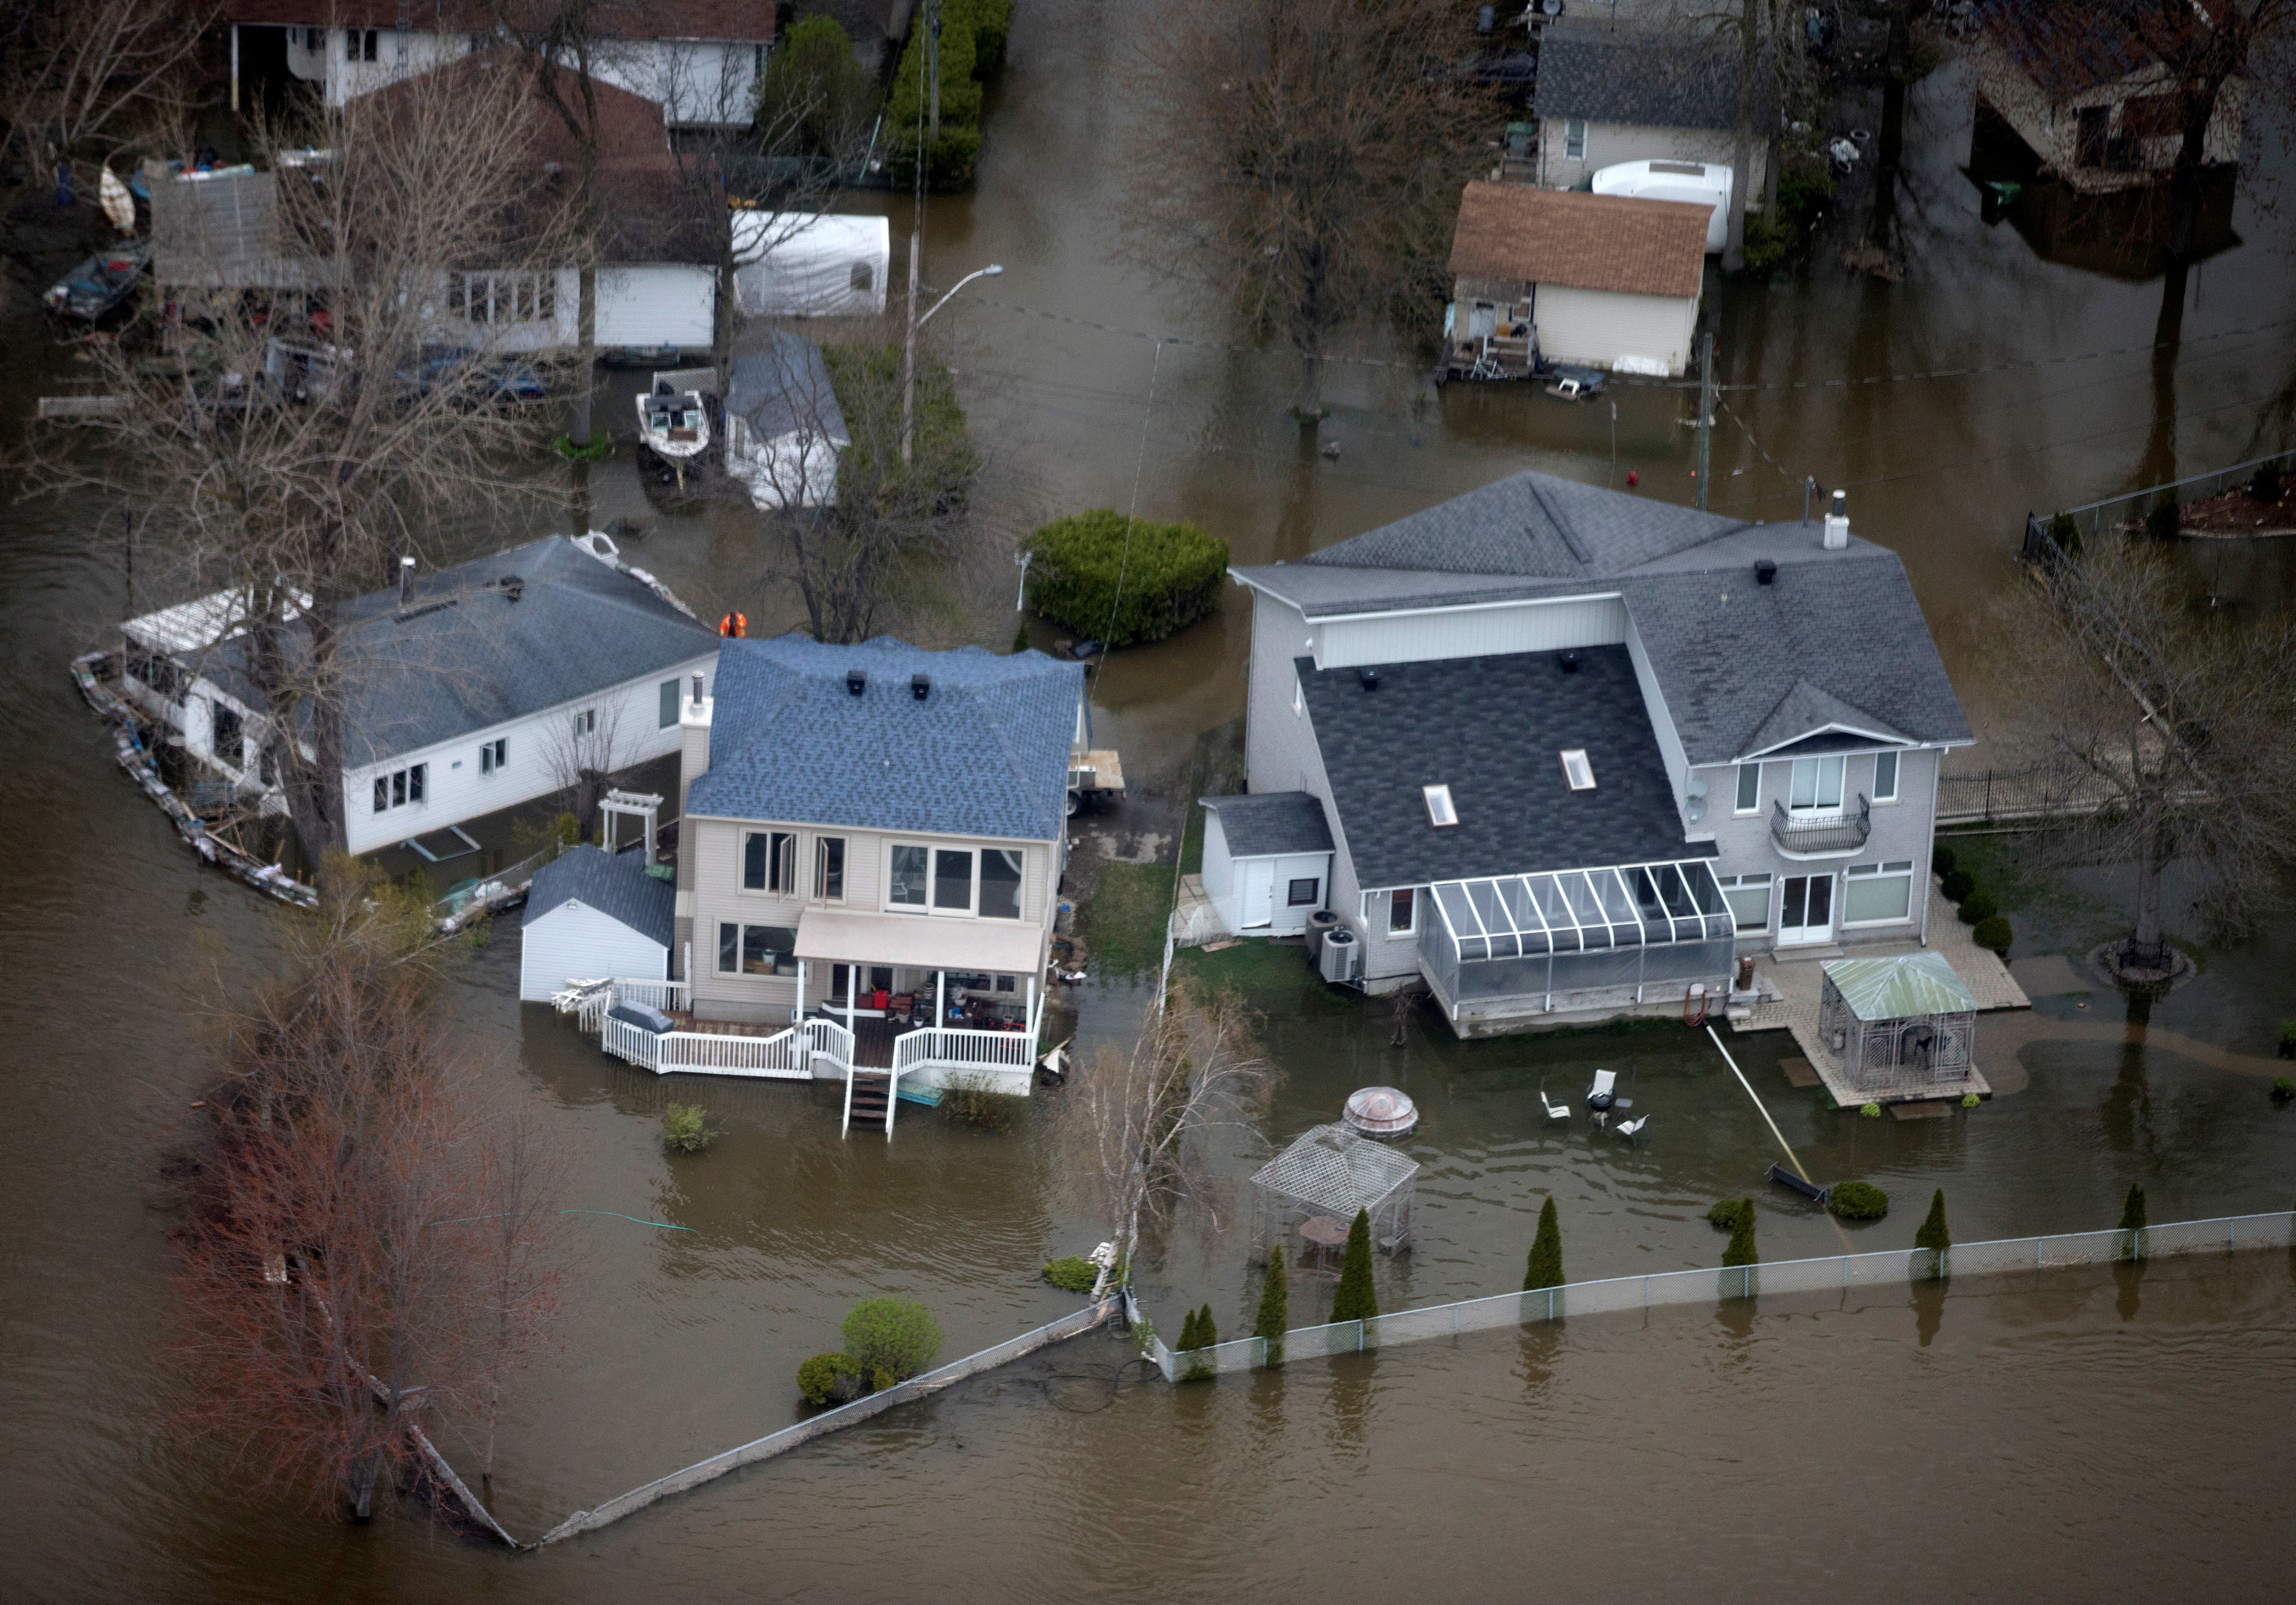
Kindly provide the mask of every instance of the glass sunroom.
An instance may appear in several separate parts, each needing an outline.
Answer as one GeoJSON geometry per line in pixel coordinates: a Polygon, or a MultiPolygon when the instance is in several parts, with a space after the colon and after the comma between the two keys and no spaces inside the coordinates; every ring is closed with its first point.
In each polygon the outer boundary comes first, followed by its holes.
{"type": "Polygon", "coordinates": [[[1451,1008],[1487,1015],[1587,1008],[1685,995],[1691,984],[1703,982],[1710,993],[1726,987],[1734,956],[1734,923],[1709,860],[1695,860],[1442,882],[1431,887],[1436,917],[1423,924],[1419,951],[1427,977],[1451,1008]]]}

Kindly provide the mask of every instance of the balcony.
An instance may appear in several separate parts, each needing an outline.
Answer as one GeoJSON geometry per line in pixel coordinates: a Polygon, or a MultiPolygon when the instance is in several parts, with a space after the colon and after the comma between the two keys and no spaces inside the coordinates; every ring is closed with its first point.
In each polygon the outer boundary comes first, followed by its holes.
{"type": "Polygon", "coordinates": [[[1770,831],[1776,849],[1790,858],[1810,859],[1851,856],[1863,849],[1870,835],[1870,801],[1860,794],[1856,812],[1814,816],[1791,814],[1783,802],[1774,798],[1770,831]]]}

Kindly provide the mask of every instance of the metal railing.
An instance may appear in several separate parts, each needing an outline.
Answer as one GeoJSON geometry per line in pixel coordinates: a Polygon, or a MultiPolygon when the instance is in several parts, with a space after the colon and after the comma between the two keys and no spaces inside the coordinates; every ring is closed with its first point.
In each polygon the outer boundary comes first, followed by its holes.
{"type": "MultiPolygon", "coordinates": [[[[2178,503],[2216,495],[2233,485],[2246,482],[2259,466],[2284,464],[2291,453],[2284,450],[2204,473],[2152,486],[2103,500],[2059,510],[2059,514],[2071,516],[2084,539],[2099,536],[2109,531],[2141,523],[2145,514],[2165,496],[2178,503]],[[2199,498],[2183,493],[2195,487],[2207,487],[2199,498]]],[[[2057,549],[2046,529],[2054,518],[2027,514],[2021,556],[2030,561],[2054,557],[2057,549]]]]}
{"type": "Polygon", "coordinates": [[[1952,1276],[1998,1275],[2201,1253],[2296,1247],[2296,1213],[2275,1213],[2161,1224],[2136,1231],[2112,1230],[1959,1244],[1942,1254],[1925,1249],[1898,1250],[1723,1268],[1705,1268],[1581,1282],[1534,1291],[1513,1292],[1352,1321],[1289,1330],[1275,1345],[1257,1336],[1177,1354],[1152,1338],[1148,1354],[1168,1381],[1195,1379],[1286,1362],[1586,1315],[1793,1293],[1821,1293],[1913,1283],[1952,1276]]]}
{"type": "Polygon", "coordinates": [[[2095,777],[2046,770],[1988,770],[1939,777],[1935,824],[1943,825],[2083,817],[2101,811],[2116,801],[2114,788],[2095,777]]]}
{"type": "Polygon", "coordinates": [[[1789,811],[1783,800],[1774,798],[1770,833],[1775,844],[1784,852],[1807,854],[1854,853],[1865,846],[1871,831],[1869,798],[1860,794],[1856,814],[1800,819],[1789,811]]]}

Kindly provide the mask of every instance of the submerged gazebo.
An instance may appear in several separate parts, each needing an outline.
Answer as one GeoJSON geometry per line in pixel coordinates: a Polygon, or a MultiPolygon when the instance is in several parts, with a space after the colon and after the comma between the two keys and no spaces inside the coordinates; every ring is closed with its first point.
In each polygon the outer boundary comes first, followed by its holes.
{"type": "Polygon", "coordinates": [[[1262,1167],[1252,1178],[1255,1192],[1252,1255],[1255,1261],[1265,1261],[1275,1246],[1308,1222],[1320,1219],[1338,1222],[1343,1232],[1359,1210],[1368,1211],[1374,1244],[1390,1254],[1408,1250],[1416,1164],[1387,1144],[1359,1134],[1341,1124],[1313,1127],[1262,1167]]]}
{"type": "Polygon", "coordinates": [[[1856,1091],[1883,1095],[1916,1094],[1953,1088],[1972,1078],[1976,1000],[1943,955],[1928,951],[1910,954],[1834,960],[1824,965],[1818,1033],[1824,1045],[1841,1058],[1843,1074],[1856,1091]]]}

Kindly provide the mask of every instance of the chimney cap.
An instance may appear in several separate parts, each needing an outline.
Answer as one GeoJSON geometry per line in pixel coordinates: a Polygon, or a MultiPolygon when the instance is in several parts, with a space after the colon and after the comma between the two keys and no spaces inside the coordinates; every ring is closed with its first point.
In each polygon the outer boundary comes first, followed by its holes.
{"type": "Polygon", "coordinates": [[[1566,649],[1557,653],[1557,661],[1562,672],[1571,674],[1578,672],[1582,655],[1578,649],[1566,649]]]}
{"type": "Polygon", "coordinates": [[[1358,670],[1359,683],[1365,692],[1375,692],[1380,683],[1380,675],[1378,670],[1373,667],[1365,667],[1358,670]]]}
{"type": "Polygon", "coordinates": [[[857,697],[863,696],[866,689],[868,676],[866,670],[853,668],[848,670],[846,676],[846,687],[849,695],[857,697]]]}
{"type": "Polygon", "coordinates": [[[1773,583],[1778,570],[1778,565],[1775,561],[1765,558],[1757,561],[1754,566],[1758,584],[1767,586],[1773,583]]]}
{"type": "Polygon", "coordinates": [[[931,677],[923,672],[916,672],[911,677],[910,687],[913,696],[920,702],[928,699],[931,685],[931,677]]]}
{"type": "Polygon", "coordinates": [[[699,707],[703,704],[705,682],[703,672],[696,670],[692,676],[692,700],[694,706],[699,707]]]}

